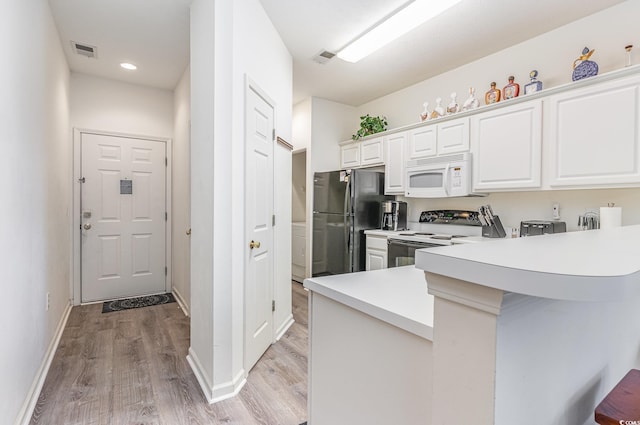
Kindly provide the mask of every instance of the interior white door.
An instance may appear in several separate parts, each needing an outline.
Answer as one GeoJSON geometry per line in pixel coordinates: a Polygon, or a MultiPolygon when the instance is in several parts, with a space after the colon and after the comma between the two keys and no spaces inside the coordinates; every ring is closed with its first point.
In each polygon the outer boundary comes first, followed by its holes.
{"type": "Polygon", "coordinates": [[[245,370],[250,370],[255,364],[273,341],[273,311],[272,307],[273,279],[273,260],[272,256],[273,240],[273,184],[274,110],[272,104],[259,94],[253,86],[247,85],[246,121],[245,125],[246,145],[246,250],[247,254],[245,292],[245,370]]]}
{"type": "Polygon", "coordinates": [[[81,301],[88,302],[165,292],[165,277],[166,179],[166,142],[99,134],[83,133],[81,141],[81,173],[84,180],[81,191],[81,301]]]}

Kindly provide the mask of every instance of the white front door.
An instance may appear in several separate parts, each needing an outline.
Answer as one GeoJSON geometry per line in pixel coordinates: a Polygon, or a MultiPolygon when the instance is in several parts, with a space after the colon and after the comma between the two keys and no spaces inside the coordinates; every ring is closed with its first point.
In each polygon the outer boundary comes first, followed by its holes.
{"type": "Polygon", "coordinates": [[[255,87],[247,85],[246,119],[245,126],[246,148],[246,248],[247,255],[245,291],[245,371],[251,369],[273,341],[273,314],[272,309],[273,277],[273,261],[272,257],[273,241],[273,185],[274,109],[271,103],[258,93],[255,87]]]}
{"type": "Polygon", "coordinates": [[[82,133],[81,144],[81,174],[83,181],[81,187],[81,302],[88,302],[165,292],[165,273],[166,179],[166,142],[99,134],[82,133]]]}

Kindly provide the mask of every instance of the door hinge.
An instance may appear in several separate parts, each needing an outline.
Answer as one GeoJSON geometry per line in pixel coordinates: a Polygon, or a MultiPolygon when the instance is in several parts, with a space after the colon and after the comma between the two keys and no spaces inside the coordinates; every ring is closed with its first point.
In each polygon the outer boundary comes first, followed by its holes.
{"type": "Polygon", "coordinates": [[[165,212],[165,221],[168,221],[168,214],[169,213],[165,212]]]}
{"type": "Polygon", "coordinates": [[[272,140],[276,140],[276,133],[275,129],[276,128],[272,129],[272,140]]]}
{"type": "Polygon", "coordinates": [[[164,271],[165,272],[165,276],[167,276],[168,272],[168,268],[166,265],[164,271]]]}
{"type": "Polygon", "coordinates": [[[85,183],[86,181],[85,177],[81,177],[83,178],[79,178],[78,181],[80,183],[85,183]]]}
{"type": "Polygon", "coordinates": [[[272,312],[275,312],[275,300],[272,300],[272,312]]]}
{"type": "Polygon", "coordinates": [[[272,226],[275,226],[276,220],[276,216],[274,215],[276,214],[272,215],[272,226]]]}
{"type": "Polygon", "coordinates": [[[168,157],[165,157],[165,166],[168,166],[168,157]]]}

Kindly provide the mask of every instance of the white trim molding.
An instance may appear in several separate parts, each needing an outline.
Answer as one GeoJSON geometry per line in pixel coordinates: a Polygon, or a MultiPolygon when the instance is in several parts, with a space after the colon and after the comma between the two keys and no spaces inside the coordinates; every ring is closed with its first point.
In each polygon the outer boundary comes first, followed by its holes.
{"type": "Polygon", "coordinates": [[[64,311],[43,359],[43,361],[37,372],[23,404],[16,419],[15,425],[27,425],[29,424],[35,408],[53,359],[72,308],[71,303],[68,303],[64,311]]]}
{"type": "Polygon", "coordinates": [[[237,395],[245,384],[247,375],[243,369],[238,372],[233,380],[215,386],[211,384],[202,365],[194,351],[190,347],[187,360],[200,385],[206,399],[211,404],[231,398],[237,395]]]}

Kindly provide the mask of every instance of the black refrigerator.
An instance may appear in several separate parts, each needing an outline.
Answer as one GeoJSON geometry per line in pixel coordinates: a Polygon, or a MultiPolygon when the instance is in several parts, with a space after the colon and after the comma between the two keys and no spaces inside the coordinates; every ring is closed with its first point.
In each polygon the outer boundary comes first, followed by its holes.
{"type": "Polygon", "coordinates": [[[364,230],[381,228],[381,201],[392,200],[396,197],[384,195],[384,173],[370,170],[348,170],[346,171],[318,172],[314,174],[314,183],[312,263],[312,277],[361,271],[365,271],[365,253],[366,247],[364,230]]]}

